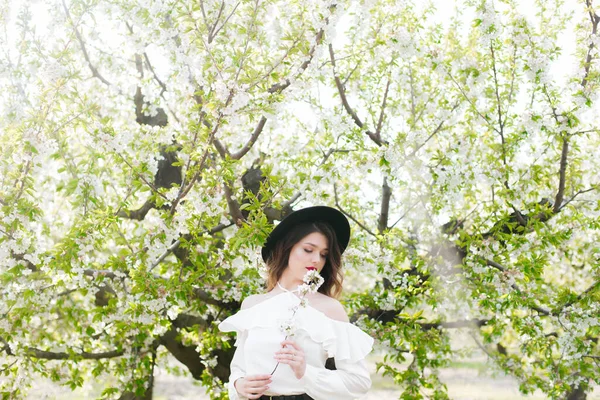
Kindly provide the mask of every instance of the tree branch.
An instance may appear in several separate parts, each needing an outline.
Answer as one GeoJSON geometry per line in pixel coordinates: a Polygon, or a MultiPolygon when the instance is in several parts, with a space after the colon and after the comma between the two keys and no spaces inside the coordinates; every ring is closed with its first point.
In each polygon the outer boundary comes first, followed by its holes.
{"type": "MultiPolygon", "coordinates": [[[[150,266],[149,271],[151,271],[163,261],[170,254],[178,248],[181,244],[183,238],[180,238],[173,243],[154,263],[150,266]]],[[[210,235],[214,235],[214,234],[223,230],[233,225],[233,222],[228,224],[220,224],[210,229],[203,232],[198,236],[201,236],[207,233],[210,235]]],[[[184,235],[183,239],[188,240],[192,236],[188,235],[184,235]]]]}
{"type": "Polygon", "coordinates": [[[580,190],[576,193],[563,204],[558,210],[558,212],[559,212],[577,197],[578,195],[586,193],[592,191],[597,190],[599,186],[597,185],[595,185],[590,188],[584,190],[580,190]]]}
{"type": "Polygon", "coordinates": [[[381,138],[381,132],[383,121],[384,120],[386,103],[391,82],[391,81],[390,77],[388,79],[385,90],[383,99],[379,118],[375,134],[376,137],[381,138]]]}
{"type": "Polygon", "coordinates": [[[566,178],[567,160],[569,144],[568,140],[566,135],[563,139],[561,156],[559,174],[559,188],[555,200],[553,208],[553,213],[557,213],[560,211],[563,200],[566,182],[566,178]]]}
{"type": "MultiPolygon", "coordinates": [[[[115,350],[106,352],[96,353],[92,353],[84,352],[78,353],[54,352],[46,351],[31,347],[26,350],[27,355],[31,357],[42,359],[53,360],[61,360],[77,358],[81,358],[87,360],[96,360],[121,357],[124,353],[124,350],[115,350]]],[[[7,354],[12,355],[9,350],[7,354]]]]}
{"type": "MultiPolygon", "coordinates": [[[[205,168],[205,164],[208,157],[210,147],[215,141],[215,137],[216,133],[220,126],[220,118],[215,125],[214,129],[210,133],[204,152],[199,163],[196,163],[198,169],[194,175],[185,188],[182,187],[182,189],[172,204],[170,211],[172,215],[174,214],[177,206],[182,199],[187,195],[194,185],[200,176],[200,172],[205,168]]],[[[231,100],[231,94],[227,101],[227,103],[231,100]]]]}
{"type": "MultiPolygon", "coordinates": [[[[495,93],[497,102],[498,122],[499,127],[498,132],[501,138],[502,152],[502,160],[505,167],[507,166],[506,155],[506,145],[504,135],[504,126],[505,120],[503,123],[502,117],[501,102],[499,90],[499,84],[497,76],[496,64],[494,48],[492,42],[490,45],[492,66],[494,81],[495,93]]],[[[508,181],[506,178],[505,185],[508,189],[508,181]]]]}
{"type": "Polygon", "coordinates": [[[595,282],[591,285],[585,290],[576,297],[560,306],[560,307],[552,311],[552,315],[557,315],[561,313],[564,309],[572,305],[577,303],[583,299],[586,296],[592,292],[596,289],[600,287],[600,280],[595,282]]]}
{"type": "MultiPolygon", "coordinates": [[[[430,140],[441,131],[444,125],[447,120],[442,120],[437,126],[432,133],[428,136],[426,140],[419,145],[413,150],[409,156],[409,158],[415,156],[418,151],[427,144],[429,140],[430,140]]],[[[454,112],[459,105],[458,101],[453,107],[451,111],[452,112],[454,112]]]]}
{"type": "Polygon", "coordinates": [[[234,196],[232,189],[228,183],[224,183],[224,188],[226,200],[228,205],[230,214],[232,218],[236,225],[240,226],[245,219],[240,209],[240,205],[237,200],[234,196]]]}
{"type": "Polygon", "coordinates": [[[106,85],[108,86],[112,85],[99,73],[97,69],[92,63],[89,56],[84,42],[78,30],[71,17],[70,13],[64,0],[62,0],[63,7],[66,14],[67,18],[73,27],[76,37],[79,43],[85,59],[86,60],[91,71],[93,76],[97,78],[106,85]]]}
{"type": "Polygon", "coordinates": [[[464,90],[461,86],[455,79],[449,71],[447,71],[447,73],[450,78],[459,90],[463,96],[469,103],[477,115],[483,119],[490,128],[497,132],[498,132],[497,128],[491,124],[487,117],[482,114],[476,107],[472,100],[468,97],[464,90]]]}
{"type": "MultiPolygon", "coordinates": [[[[589,74],[591,66],[592,56],[592,51],[595,43],[591,42],[588,48],[585,64],[585,73],[583,79],[582,77],[581,86],[585,88],[589,74]]],[[[588,8],[588,11],[592,25],[592,35],[597,35],[597,30],[598,24],[600,21],[600,16],[597,15],[592,8],[592,0],[586,0],[586,4],[588,8]]]]}
{"type": "Polygon", "coordinates": [[[207,304],[215,305],[223,309],[232,310],[232,311],[239,310],[241,303],[235,302],[225,302],[220,300],[216,300],[213,296],[206,291],[200,288],[195,288],[193,291],[195,298],[202,301],[207,304]]]}
{"type": "Polygon", "coordinates": [[[267,117],[262,116],[251,137],[241,150],[231,155],[231,159],[237,160],[241,159],[252,147],[262,132],[267,120],[267,117]]]}
{"type": "Polygon", "coordinates": [[[391,190],[387,182],[387,177],[384,177],[382,188],[382,195],[381,208],[380,215],[378,223],[378,233],[383,234],[388,227],[389,211],[390,202],[392,194],[391,190]]]}
{"type": "MultiPolygon", "coordinates": [[[[315,51],[317,46],[321,43],[324,32],[324,30],[320,29],[315,37],[315,43],[308,53],[309,57],[305,62],[301,64],[299,70],[293,79],[297,79],[308,67],[312,61],[314,56],[315,51]]],[[[291,83],[290,79],[287,79],[283,82],[272,85],[268,90],[268,93],[273,94],[280,93],[288,87],[291,83]]]]}
{"type": "Polygon", "coordinates": [[[440,328],[449,329],[458,329],[462,328],[475,327],[479,328],[488,324],[489,320],[484,320],[476,319],[474,320],[463,320],[442,322],[418,323],[423,330],[428,330],[440,328]]]}
{"type": "Polygon", "coordinates": [[[126,218],[140,221],[144,219],[148,212],[155,206],[153,202],[148,199],[139,209],[135,210],[119,210],[116,215],[117,216],[122,218],[126,218]]]}
{"type": "MultiPolygon", "coordinates": [[[[342,104],[344,108],[352,118],[355,123],[359,128],[364,129],[364,125],[356,113],[352,108],[349,103],[346,96],[346,92],[344,86],[341,81],[340,78],[335,69],[336,65],[334,52],[332,44],[329,44],[329,49],[330,57],[333,68],[334,78],[342,104]]],[[[382,146],[384,143],[381,139],[377,134],[370,131],[371,130],[365,130],[370,139],[379,146],[382,146]]],[[[382,111],[381,119],[383,116],[383,108],[382,111]]],[[[388,88],[389,86],[389,80],[388,82],[388,88]]],[[[387,89],[386,94],[387,96],[387,89]]],[[[385,98],[384,103],[385,105],[385,98]]]]}
{"type": "MultiPolygon", "coordinates": [[[[502,272],[507,272],[507,268],[496,262],[488,259],[480,258],[482,260],[488,265],[502,272]]],[[[528,305],[528,307],[534,310],[543,315],[548,316],[552,315],[551,311],[542,307],[532,304],[534,305],[528,305]]],[[[512,283],[511,288],[520,293],[525,294],[516,283],[512,283]]]]}
{"type": "Polygon", "coordinates": [[[337,186],[334,182],[334,192],[336,205],[340,211],[353,221],[369,234],[374,237],[378,236],[374,233],[364,225],[357,220],[351,215],[344,210],[340,205],[337,190],[337,186]]]}
{"type": "MultiPolygon", "coordinates": [[[[209,43],[211,43],[214,39],[220,30],[227,24],[229,20],[233,15],[240,4],[240,2],[236,3],[236,4],[231,12],[226,18],[222,25],[218,28],[216,28],[218,21],[222,11],[220,9],[219,14],[219,15],[213,27],[213,31],[212,32],[209,36],[209,43]]],[[[222,6],[225,5],[223,1],[222,6]]]]}

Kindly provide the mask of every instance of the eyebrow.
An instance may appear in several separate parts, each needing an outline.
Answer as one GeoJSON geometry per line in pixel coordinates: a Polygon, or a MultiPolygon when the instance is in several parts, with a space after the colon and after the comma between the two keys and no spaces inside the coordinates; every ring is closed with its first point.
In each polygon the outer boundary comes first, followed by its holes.
{"type": "MultiPolygon", "coordinates": [[[[308,242],[306,242],[304,243],[310,245],[314,247],[320,247],[315,244],[308,242]]],[[[325,248],[322,250],[327,251],[328,251],[328,248],[325,248]]]]}

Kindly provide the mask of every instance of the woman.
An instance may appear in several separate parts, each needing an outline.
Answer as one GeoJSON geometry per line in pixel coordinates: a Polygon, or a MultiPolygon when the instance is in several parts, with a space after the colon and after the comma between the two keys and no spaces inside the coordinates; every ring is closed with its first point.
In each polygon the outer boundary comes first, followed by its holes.
{"type": "Polygon", "coordinates": [[[342,290],[341,256],[348,244],[350,236],[350,226],[344,215],[334,208],[318,206],[303,209],[290,214],[271,232],[261,252],[268,268],[267,293],[250,296],[243,301],[240,311],[221,322],[220,331],[237,331],[236,350],[231,365],[231,373],[228,386],[230,399],[288,399],[347,400],[359,398],[369,390],[371,382],[364,358],[372,349],[373,339],[350,322],[343,308],[336,298],[342,290]],[[316,293],[308,293],[303,301],[297,291],[307,271],[315,268],[325,280],[316,293]],[[291,321],[296,328],[288,338],[281,327],[291,321]],[[326,369],[325,365],[329,358],[334,358],[335,370],[326,369]],[[304,307],[297,307],[305,301],[309,304],[304,307]]]}

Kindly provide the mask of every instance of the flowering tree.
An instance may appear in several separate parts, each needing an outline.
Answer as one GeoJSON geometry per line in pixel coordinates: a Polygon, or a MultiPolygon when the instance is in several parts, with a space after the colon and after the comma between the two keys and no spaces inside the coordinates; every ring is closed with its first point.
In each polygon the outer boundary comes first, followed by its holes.
{"type": "Polygon", "coordinates": [[[498,367],[518,378],[523,393],[539,389],[552,398],[581,399],[600,378],[599,263],[598,130],[594,117],[598,109],[597,27],[600,19],[591,0],[569,7],[560,1],[539,1],[533,10],[522,10],[516,1],[465,1],[440,19],[433,5],[394,1],[158,0],[40,0],[32,4],[3,0],[0,12],[3,26],[0,83],[1,180],[0,193],[0,354],[1,392],[5,398],[23,397],[30,382],[40,375],[74,388],[89,379],[106,379],[105,398],[151,398],[154,367],[170,353],[217,398],[227,398],[223,386],[233,352],[233,338],[222,335],[216,327],[225,316],[236,311],[245,295],[262,290],[263,282],[259,250],[273,222],[308,204],[330,204],[347,214],[353,225],[353,239],[345,257],[346,291],[343,301],[353,320],[375,337],[387,356],[379,367],[403,388],[403,398],[448,397],[435,371],[452,359],[448,331],[463,328],[498,367]],[[410,361],[407,368],[397,368],[397,361],[410,361]]]}

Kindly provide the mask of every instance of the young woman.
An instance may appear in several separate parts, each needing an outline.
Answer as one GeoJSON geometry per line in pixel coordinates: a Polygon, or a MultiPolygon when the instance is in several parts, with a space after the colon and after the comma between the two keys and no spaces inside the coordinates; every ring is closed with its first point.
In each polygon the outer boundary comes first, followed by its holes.
{"type": "Polygon", "coordinates": [[[284,399],[347,400],[359,398],[369,390],[371,382],[364,358],[372,349],[373,339],[357,327],[351,324],[342,306],[336,298],[342,290],[341,256],[348,244],[350,236],[350,226],[345,216],[333,207],[317,206],[297,211],[284,218],[271,233],[262,249],[262,255],[268,267],[267,293],[250,296],[243,301],[240,311],[221,322],[220,331],[237,332],[236,349],[231,365],[231,373],[228,386],[230,400],[247,399],[284,399]],[[303,296],[297,292],[307,271],[315,268],[325,280],[316,293],[305,294],[306,307],[297,307],[295,314],[292,309],[300,304],[303,296]],[[288,338],[281,327],[291,321],[296,327],[288,338]]]}

